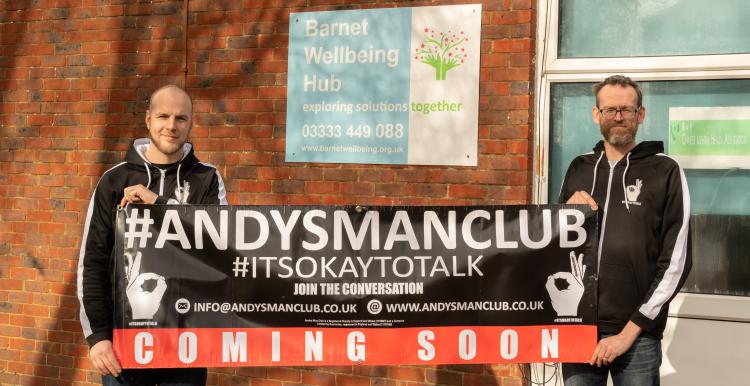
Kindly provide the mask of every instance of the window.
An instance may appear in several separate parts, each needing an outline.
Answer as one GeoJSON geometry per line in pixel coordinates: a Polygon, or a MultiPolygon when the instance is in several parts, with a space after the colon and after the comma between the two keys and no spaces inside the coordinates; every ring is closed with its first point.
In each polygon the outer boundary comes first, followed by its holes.
{"type": "Polygon", "coordinates": [[[698,1],[690,0],[604,1],[580,0],[567,0],[560,3],[559,58],[588,57],[658,56],[712,54],[736,54],[750,51],[750,44],[744,23],[750,19],[750,8],[746,0],[698,1]]]}
{"type": "MultiPolygon", "coordinates": [[[[552,0],[540,2],[539,43],[538,57],[540,65],[537,71],[537,112],[534,198],[537,203],[556,202],[564,174],[571,160],[579,154],[589,151],[601,137],[598,127],[591,121],[590,111],[594,101],[590,86],[611,74],[624,74],[639,82],[643,88],[646,119],[639,129],[637,140],[661,140],[670,155],[670,113],[675,121],[676,108],[733,108],[750,113],[750,41],[741,21],[750,18],[750,4],[743,0],[726,0],[710,2],[681,0],[639,1],[552,0]]],[[[711,294],[750,296],[750,237],[750,162],[710,169],[685,168],[692,201],[693,270],[682,291],[711,294]]]]}

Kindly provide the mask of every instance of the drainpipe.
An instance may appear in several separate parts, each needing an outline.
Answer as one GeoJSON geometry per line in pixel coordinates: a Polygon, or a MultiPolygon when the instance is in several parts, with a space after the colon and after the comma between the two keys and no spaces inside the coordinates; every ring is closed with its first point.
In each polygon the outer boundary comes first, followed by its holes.
{"type": "Polygon", "coordinates": [[[183,0],[183,64],[182,68],[183,74],[183,88],[187,87],[188,61],[188,20],[189,4],[189,0],[183,0]]]}

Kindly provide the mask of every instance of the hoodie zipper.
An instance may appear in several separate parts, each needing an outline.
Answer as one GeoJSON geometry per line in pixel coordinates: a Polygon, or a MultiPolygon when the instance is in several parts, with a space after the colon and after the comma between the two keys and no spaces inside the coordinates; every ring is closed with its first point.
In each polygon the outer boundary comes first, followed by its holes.
{"type": "MultiPolygon", "coordinates": [[[[610,199],[611,185],[613,177],[614,167],[615,169],[616,164],[614,165],[610,165],[609,175],[608,177],[606,198],[604,208],[604,215],[602,221],[602,227],[600,235],[598,250],[597,263],[597,269],[599,270],[601,263],[602,248],[606,227],[608,211],[608,207],[610,199]]],[[[597,173],[596,169],[594,173],[597,173]]]]}
{"type": "Polygon", "coordinates": [[[165,170],[161,169],[159,169],[160,173],[161,173],[159,189],[159,196],[163,196],[164,194],[164,188],[165,174],[165,170]]]}

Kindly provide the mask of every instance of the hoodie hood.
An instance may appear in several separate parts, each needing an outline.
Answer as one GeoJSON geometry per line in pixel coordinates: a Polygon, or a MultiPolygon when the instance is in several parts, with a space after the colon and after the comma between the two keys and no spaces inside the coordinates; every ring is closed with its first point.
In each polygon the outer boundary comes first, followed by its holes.
{"type": "MultiPolygon", "coordinates": [[[[131,166],[144,168],[147,176],[146,187],[150,189],[152,181],[152,175],[161,170],[145,158],[145,154],[152,144],[150,138],[140,138],[135,140],[129,149],[125,158],[125,162],[131,166]]],[[[178,188],[181,188],[180,179],[180,170],[185,166],[200,163],[194,154],[192,144],[187,142],[182,146],[183,154],[181,159],[173,164],[168,165],[166,170],[177,169],[177,182],[178,188]]]]}
{"type": "MultiPolygon", "coordinates": [[[[634,160],[647,157],[656,154],[665,152],[664,151],[663,141],[643,141],[636,145],[631,151],[627,153],[626,157],[629,157],[630,160],[634,160]]],[[[604,141],[600,140],[593,148],[594,153],[598,154],[604,151],[604,141]]]]}

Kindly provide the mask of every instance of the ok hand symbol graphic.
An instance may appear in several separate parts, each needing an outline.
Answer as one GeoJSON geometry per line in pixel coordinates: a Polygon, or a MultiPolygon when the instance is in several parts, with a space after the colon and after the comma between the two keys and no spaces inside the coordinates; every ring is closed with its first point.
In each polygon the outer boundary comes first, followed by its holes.
{"type": "Polygon", "coordinates": [[[583,278],[586,270],[586,266],[582,264],[583,254],[580,254],[577,259],[575,253],[571,250],[570,257],[571,272],[559,272],[549,276],[545,286],[549,294],[554,309],[558,316],[576,316],[578,307],[584,292],[583,278]],[[556,282],[560,283],[567,282],[567,288],[563,283],[563,289],[558,288],[556,282]]]}
{"type": "Polygon", "coordinates": [[[136,253],[135,259],[133,259],[132,254],[126,252],[127,263],[125,269],[126,278],[128,282],[126,290],[127,297],[132,309],[132,315],[133,319],[152,319],[160,307],[161,300],[167,288],[165,278],[155,273],[140,273],[141,258],[142,256],[141,251],[136,253]],[[149,280],[156,280],[156,286],[150,291],[143,288],[144,284],[149,280]]]}

